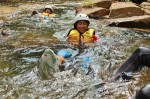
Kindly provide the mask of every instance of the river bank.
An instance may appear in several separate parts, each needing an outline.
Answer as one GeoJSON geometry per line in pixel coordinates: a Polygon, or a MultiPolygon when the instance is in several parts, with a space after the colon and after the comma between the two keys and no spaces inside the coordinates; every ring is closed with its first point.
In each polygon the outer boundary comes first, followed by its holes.
{"type": "Polygon", "coordinates": [[[150,27],[150,3],[148,2],[144,2],[140,4],[136,4],[131,2],[132,1],[124,2],[117,2],[119,1],[113,2],[109,0],[95,0],[97,1],[93,2],[93,6],[92,7],[88,7],[82,4],[77,7],[76,10],[77,13],[84,13],[90,16],[90,17],[95,19],[99,21],[105,25],[109,26],[120,27],[127,28],[131,28],[139,30],[141,29],[142,30],[149,31],[150,27]]]}

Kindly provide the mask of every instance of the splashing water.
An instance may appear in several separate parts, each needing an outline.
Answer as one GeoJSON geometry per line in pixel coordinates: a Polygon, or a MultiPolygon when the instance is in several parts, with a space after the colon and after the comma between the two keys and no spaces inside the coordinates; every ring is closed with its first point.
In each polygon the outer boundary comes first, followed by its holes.
{"type": "MultiPolygon", "coordinates": [[[[150,69],[145,69],[140,72],[134,74],[136,81],[116,83],[110,81],[114,71],[125,61],[136,48],[140,46],[149,47],[149,34],[144,33],[137,31],[122,28],[106,27],[101,24],[96,20],[91,20],[90,27],[96,29],[96,35],[100,37],[98,41],[92,48],[84,49],[78,49],[68,45],[64,38],[64,37],[72,26],[73,26],[72,21],[74,17],[75,13],[73,5],[65,4],[61,5],[60,3],[58,9],[54,9],[56,13],[56,17],[43,21],[30,16],[30,13],[25,11],[14,16],[12,16],[12,19],[4,23],[2,28],[5,30],[9,29],[11,33],[7,36],[3,36],[1,37],[3,41],[0,45],[0,60],[1,64],[0,69],[0,82],[1,82],[0,86],[1,98],[47,98],[45,99],[53,98],[58,98],[62,99],[71,98],[88,98],[93,99],[98,98],[109,99],[113,98],[117,99],[124,98],[131,98],[133,95],[136,88],[135,86],[143,83],[149,81],[149,79],[145,79],[143,78],[150,69]],[[65,59],[68,63],[74,66],[78,66],[82,65],[82,60],[85,56],[92,60],[88,63],[86,63],[85,67],[90,66],[94,72],[94,76],[87,75],[87,68],[84,73],[83,70],[71,69],[61,72],[54,73],[54,77],[50,79],[41,78],[44,76],[38,74],[39,70],[37,67],[39,66],[39,61],[45,49],[51,48],[55,53],[60,49],[64,49],[71,50],[72,54],[71,58],[65,59]],[[138,79],[143,79],[143,82],[138,79]]],[[[43,68],[42,72],[46,73],[47,68],[43,68]]]]}

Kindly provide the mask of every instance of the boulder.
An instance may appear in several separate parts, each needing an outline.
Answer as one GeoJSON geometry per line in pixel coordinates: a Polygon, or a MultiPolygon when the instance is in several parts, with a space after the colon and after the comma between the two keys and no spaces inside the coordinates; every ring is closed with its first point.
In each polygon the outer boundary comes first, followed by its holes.
{"type": "Polygon", "coordinates": [[[112,19],[108,20],[110,23],[108,26],[115,26],[120,27],[133,28],[148,29],[150,29],[150,16],[148,15],[145,15],[141,16],[137,16],[126,18],[115,19],[113,20],[114,19],[110,20],[112,19]]]}
{"type": "Polygon", "coordinates": [[[146,2],[143,2],[140,6],[144,11],[144,15],[150,15],[150,3],[146,2]]]}
{"type": "Polygon", "coordinates": [[[150,15],[150,10],[146,9],[144,11],[144,15],[150,15]]]}
{"type": "Polygon", "coordinates": [[[118,3],[113,3],[110,8],[110,12],[109,17],[112,18],[120,18],[124,17],[139,16],[144,15],[144,11],[142,10],[140,10],[142,9],[134,4],[135,3],[129,2],[116,2],[118,3]]]}
{"type": "Polygon", "coordinates": [[[110,10],[108,9],[97,7],[94,8],[82,9],[83,10],[79,13],[83,13],[86,14],[90,17],[93,18],[97,18],[95,19],[100,18],[104,16],[109,15],[110,10]]]}
{"type": "Polygon", "coordinates": [[[110,3],[109,1],[101,0],[93,0],[94,5],[97,5],[90,8],[86,8],[82,6],[78,6],[76,10],[77,12],[78,13],[82,13],[86,14],[91,18],[99,19],[99,22],[103,24],[104,25],[121,27],[132,28],[149,29],[150,27],[150,3],[148,2],[143,2],[142,4],[138,5],[134,3],[130,2],[113,2],[110,7],[106,7],[105,4],[105,3],[107,4],[109,2],[108,6],[110,3]]]}
{"type": "Polygon", "coordinates": [[[131,0],[133,3],[140,4],[144,2],[145,1],[147,0],[131,0]]]}
{"type": "Polygon", "coordinates": [[[97,0],[93,1],[93,2],[96,7],[100,7],[104,8],[109,9],[112,3],[111,0],[97,0]]]}

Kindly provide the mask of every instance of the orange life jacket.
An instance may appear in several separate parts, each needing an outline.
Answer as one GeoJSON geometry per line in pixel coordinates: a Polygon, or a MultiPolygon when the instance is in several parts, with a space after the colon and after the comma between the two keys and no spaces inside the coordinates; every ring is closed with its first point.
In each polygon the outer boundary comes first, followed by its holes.
{"type": "Polygon", "coordinates": [[[81,34],[75,29],[74,29],[70,30],[70,32],[68,34],[68,40],[70,44],[77,44],[77,45],[82,42],[85,43],[92,43],[93,41],[93,36],[95,33],[96,32],[92,29],[89,29],[85,32],[81,34]]]}
{"type": "Polygon", "coordinates": [[[42,16],[44,16],[53,17],[54,15],[55,14],[51,14],[44,12],[42,12],[42,16]]]}

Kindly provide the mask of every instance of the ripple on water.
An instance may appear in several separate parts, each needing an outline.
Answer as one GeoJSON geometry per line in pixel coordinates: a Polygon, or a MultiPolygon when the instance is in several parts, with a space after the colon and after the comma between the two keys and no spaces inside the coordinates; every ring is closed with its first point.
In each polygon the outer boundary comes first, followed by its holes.
{"type": "Polygon", "coordinates": [[[48,21],[42,21],[42,20],[29,17],[30,12],[25,12],[9,17],[13,19],[2,25],[7,28],[14,32],[11,36],[7,36],[1,39],[7,38],[9,41],[4,42],[0,46],[0,52],[1,56],[0,59],[1,63],[0,70],[0,83],[1,81],[0,88],[1,96],[4,98],[12,97],[10,98],[59,98],[63,99],[70,98],[88,98],[93,99],[98,98],[109,99],[113,98],[117,99],[124,98],[131,98],[133,95],[136,88],[148,82],[149,82],[149,70],[145,70],[134,74],[136,81],[122,82],[110,82],[113,73],[130,55],[136,48],[140,46],[144,46],[149,47],[149,34],[144,34],[138,31],[131,30],[119,28],[107,27],[103,25],[92,20],[90,27],[94,28],[97,32],[96,33],[100,38],[93,48],[86,49],[82,49],[80,52],[74,48],[68,46],[64,39],[64,37],[72,26],[71,20],[74,18],[74,6],[71,6],[70,9],[62,8],[64,9],[56,9],[56,13],[59,16],[48,21]],[[96,73],[96,78],[88,76],[81,72],[74,73],[70,70],[65,71],[56,73],[54,78],[52,79],[45,80],[40,77],[37,72],[38,61],[41,56],[43,52],[47,48],[52,48],[56,52],[60,49],[70,49],[75,51],[74,56],[73,54],[72,59],[67,59],[73,63],[80,62],[75,60],[83,56],[88,56],[92,57],[92,61],[90,64],[96,73]],[[58,39],[61,42],[57,42],[58,39]]]}

